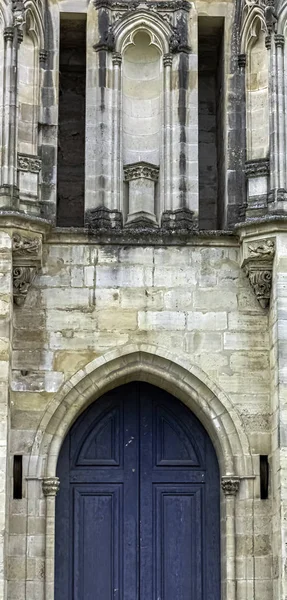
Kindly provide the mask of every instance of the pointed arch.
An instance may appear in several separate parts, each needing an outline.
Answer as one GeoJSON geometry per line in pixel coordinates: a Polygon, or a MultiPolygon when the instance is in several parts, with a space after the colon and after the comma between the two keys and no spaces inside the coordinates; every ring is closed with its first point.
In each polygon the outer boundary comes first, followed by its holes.
{"type": "Polygon", "coordinates": [[[116,48],[117,52],[122,53],[123,50],[131,36],[135,35],[137,31],[145,31],[149,33],[156,44],[160,49],[162,54],[168,53],[169,49],[169,39],[172,31],[170,25],[160,18],[156,13],[145,9],[138,11],[134,14],[128,14],[121,19],[114,25],[114,32],[116,48]]]}
{"type": "Polygon", "coordinates": [[[34,440],[29,467],[29,477],[54,477],[60,448],[69,429],[78,416],[93,402],[109,390],[129,381],[138,380],[146,381],[169,392],[186,404],[200,420],[210,436],[217,453],[222,475],[234,474],[238,470],[238,475],[244,477],[253,475],[252,459],[246,434],[238,414],[227,397],[206,375],[201,369],[193,366],[189,357],[178,357],[155,346],[147,346],[139,344],[129,346],[112,351],[93,361],[74,375],[63,387],[60,393],[49,404],[40,424],[34,440]]]}
{"type": "Polygon", "coordinates": [[[243,10],[243,22],[241,30],[240,41],[240,54],[247,54],[249,47],[250,43],[254,42],[258,36],[258,25],[262,31],[267,35],[267,31],[266,24],[263,9],[256,5],[253,5],[251,9],[249,5],[247,5],[244,10],[245,10],[245,16],[243,10]]]}

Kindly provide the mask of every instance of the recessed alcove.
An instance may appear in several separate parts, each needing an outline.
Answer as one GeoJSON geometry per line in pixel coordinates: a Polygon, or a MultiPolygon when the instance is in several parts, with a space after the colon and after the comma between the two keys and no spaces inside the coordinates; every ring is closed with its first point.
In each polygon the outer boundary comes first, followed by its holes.
{"type": "MultiPolygon", "coordinates": [[[[131,37],[123,55],[123,163],[125,171],[126,165],[149,164],[156,169],[160,163],[160,157],[162,122],[162,63],[160,51],[149,32],[140,29],[131,37]]],[[[145,206],[144,199],[146,195],[147,181],[142,176],[137,181],[137,202],[133,202],[131,195],[133,191],[131,185],[126,183],[129,188],[126,192],[128,196],[126,204],[126,213],[125,218],[128,222],[143,216],[146,212],[146,217],[155,222],[157,210],[155,206],[155,185],[150,186],[148,207],[145,206]],[[143,186],[142,194],[143,204],[140,203],[141,191],[140,186],[143,186]],[[136,204],[139,208],[139,215],[135,209],[136,204]],[[153,193],[154,199],[150,198],[153,193]]]]}

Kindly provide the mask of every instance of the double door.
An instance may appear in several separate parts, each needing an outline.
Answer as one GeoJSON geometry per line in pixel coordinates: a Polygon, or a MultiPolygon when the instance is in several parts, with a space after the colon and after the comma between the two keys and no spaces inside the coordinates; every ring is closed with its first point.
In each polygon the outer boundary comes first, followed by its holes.
{"type": "Polygon", "coordinates": [[[216,456],[208,435],[194,415],[183,404],[167,393],[146,383],[135,382],[118,388],[108,393],[88,408],[74,424],[63,445],[58,462],[60,489],[56,505],[55,600],[220,600],[219,519],[219,474],[216,456]]]}

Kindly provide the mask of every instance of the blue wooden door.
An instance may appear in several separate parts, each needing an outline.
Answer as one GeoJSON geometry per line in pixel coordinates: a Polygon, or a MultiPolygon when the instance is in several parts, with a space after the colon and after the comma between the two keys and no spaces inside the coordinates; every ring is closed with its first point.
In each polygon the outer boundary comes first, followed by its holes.
{"type": "Polygon", "coordinates": [[[92,405],[78,418],[66,438],[60,453],[57,473],[60,479],[60,490],[56,502],[55,595],[55,600],[220,600],[219,493],[219,472],[216,456],[208,435],[196,417],[180,402],[164,391],[145,383],[136,382],[118,388],[108,393],[92,405]]]}

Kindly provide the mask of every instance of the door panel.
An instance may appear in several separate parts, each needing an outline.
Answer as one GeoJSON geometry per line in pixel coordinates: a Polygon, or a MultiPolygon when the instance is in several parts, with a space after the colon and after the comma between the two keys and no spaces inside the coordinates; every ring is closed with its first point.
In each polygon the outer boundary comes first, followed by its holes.
{"type": "Polygon", "coordinates": [[[219,472],[214,450],[207,434],[195,416],[180,402],[165,392],[148,384],[135,382],[113,390],[92,405],[77,419],[64,443],[58,460],[58,475],[60,479],[60,490],[56,502],[55,600],[220,600],[219,521],[219,472]]]}
{"type": "Polygon", "coordinates": [[[163,598],[167,600],[174,600],[202,598],[202,578],[201,525],[202,487],[183,486],[175,488],[171,486],[155,486],[154,495],[154,512],[157,516],[155,532],[156,561],[154,566],[156,581],[154,599],[163,598]]]}
{"type": "Polygon", "coordinates": [[[96,589],[98,597],[108,600],[122,597],[121,586],[121,581],[123,549],[122,544],[123,540],[120,515],[123,509],[122,500],[122,484],[107,486],[97,485],[74,487],[73,492],[73,507],[74,539],[73,543],[74,551],[73,571],[74,575],[74,598],[89,600],[94,600],[96,589]]]}

